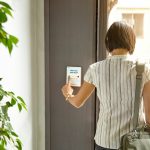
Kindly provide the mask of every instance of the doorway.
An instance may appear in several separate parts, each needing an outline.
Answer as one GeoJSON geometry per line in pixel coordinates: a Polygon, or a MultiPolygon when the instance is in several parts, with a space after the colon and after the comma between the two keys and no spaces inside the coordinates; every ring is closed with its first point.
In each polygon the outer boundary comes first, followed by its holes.
{"type": "Polygon", "coordinates": [[[121,21],[121,20],[126,22],[132,26],[135,32],[136,36],[136,43],[135,50],[133,56],[140,59],[141,60],[145,60],[143,61],[149,62],[150,54],[150,45],[149,38],[150,32],[149,28],[150,22],[150,1],[144,0],[143,1],[139,0],[125,0],[127,1],[122,0],[118,0],[118,1],[115,6],[114,6],[110,12],[108,20],[108,27],[115,21],[121,21]]]}

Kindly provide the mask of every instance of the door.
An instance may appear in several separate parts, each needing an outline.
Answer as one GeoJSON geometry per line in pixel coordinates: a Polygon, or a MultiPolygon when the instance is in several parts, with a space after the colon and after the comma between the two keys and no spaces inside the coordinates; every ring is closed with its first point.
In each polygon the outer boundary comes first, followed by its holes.
{"type": "MultiPolygon", "coordinates": [[[[46,150],[94,150],[94,138],[96,122],[96,105],[96,101],[95,94],[92,95],[87,102],[82,108],[78,109],[75,108],[66,102],[61,92],[61,87],[65,84],[66,76],[66,66],[82,66],[82,82],[83,80],[83,76],[88,68],[88,66],[96,61],[105,57],[105,50],[103,47],[103,34],[105,34],[105,28],[108,26],[105,23],[106,19],[104,16],[102,20],[102,15],[107,13],[107,7],[107,6],[103,4],[107,4],[107,0],[98,0],[100,1],[92,0],[45,0],[45,74],[46,96],[45,100],[46,110],[45,112],[46,120],[45,132],[46,136],[46,150]],[[104,11],[100,11],[101,8],[104,11]],[[105,8],[102,6],[106,6],[105,8]],[[100,21],[99,23],[96,21],[100,21]]],[[[75,88],[75,94],[78,90],[78,88],[75,88]]]]}

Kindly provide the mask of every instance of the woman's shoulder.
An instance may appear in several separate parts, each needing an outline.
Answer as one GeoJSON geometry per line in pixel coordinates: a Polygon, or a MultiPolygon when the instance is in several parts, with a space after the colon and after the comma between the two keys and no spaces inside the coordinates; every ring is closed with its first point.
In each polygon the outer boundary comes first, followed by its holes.
{"type": "Polygon", "coordinates": [[[105,60],[107,59],[100,61],[98,61],[90,65],[90,68],[96,68],[103,64],[103,62],[107,61],[105,60]]]}

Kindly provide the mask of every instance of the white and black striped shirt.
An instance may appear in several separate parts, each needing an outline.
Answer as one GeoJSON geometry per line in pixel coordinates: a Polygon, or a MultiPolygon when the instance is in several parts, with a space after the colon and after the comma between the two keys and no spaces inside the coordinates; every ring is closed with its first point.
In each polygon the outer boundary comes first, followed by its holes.
{"type": "MultiPolygon", "coordinates": [[[[100,101],[100,107],[99,118],[97,123],[97,127],[95,137],[95,141],[97,145],[107,148],[116,149],[120,147],[120,145],[121,137],[125,134],[134,129],[133,124],[134,101],[135,95],[136,76],[135,61],[128,56],[126,55],[113,55],[115,56],[111,56],[104,60],[93,64],[91,65],[90,66],[85,75],[84,78],[85,81],[95,85],[97,89],[97,95],[100,101]]],[[[150,80],[150,72],[148,67],[146,65],[143,75],[142,88],[145,83],[149,80],[150,80]]],[[[143,121],[143,115],[140,115],[140,123],[144,122],[143,121]]],[[[142,106],[141,104],[140,110],[140,114],[142,114],[142,106]]]]}

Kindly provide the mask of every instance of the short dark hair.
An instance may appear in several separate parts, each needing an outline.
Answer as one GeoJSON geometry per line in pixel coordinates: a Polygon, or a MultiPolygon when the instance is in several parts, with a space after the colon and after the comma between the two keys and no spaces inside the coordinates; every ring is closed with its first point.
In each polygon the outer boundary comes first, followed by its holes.
{"type": "Polygon", "coordinates": [[[119,21],[120,22],[115,22],[111,25],[106,34],[105,40],[105,44],[108,51],[111,52],[115,49],[122,48],[127,49],[131,55],[133,53],[135,48],[136,38],[135,34],[131,26],[129,25],[125,22],[119,21]]]}

